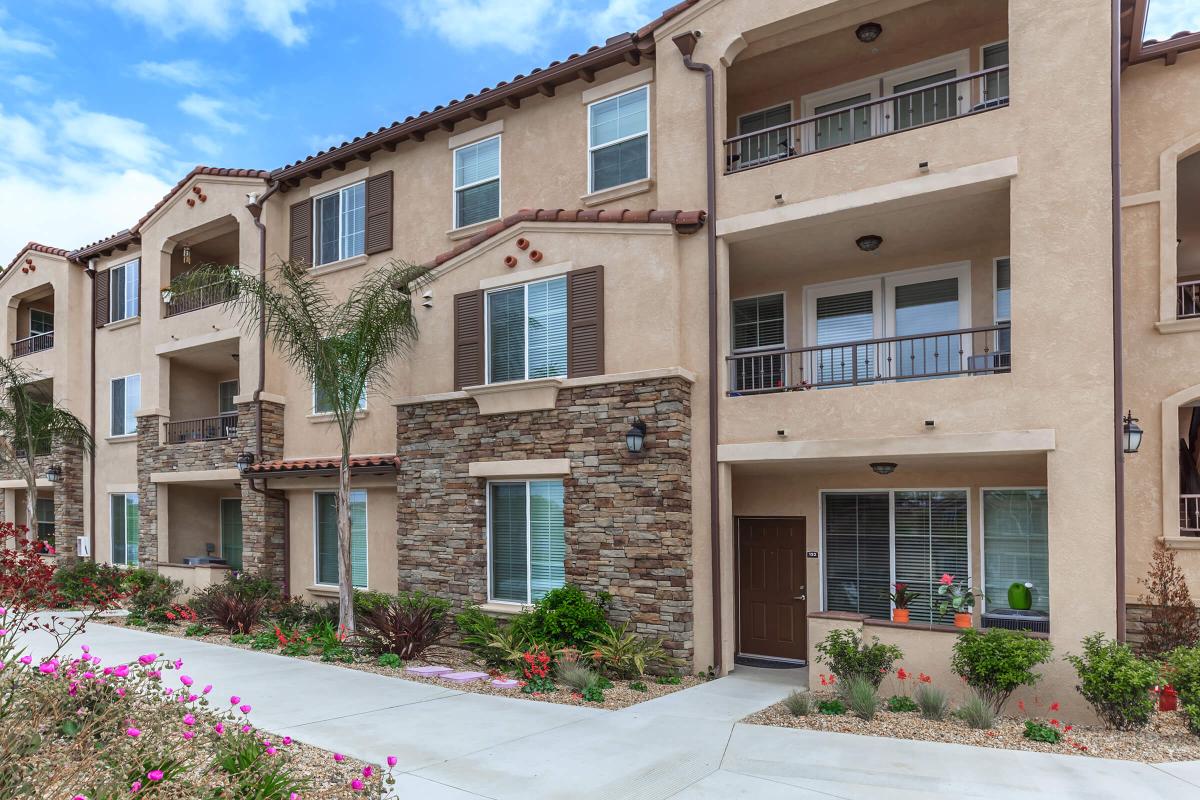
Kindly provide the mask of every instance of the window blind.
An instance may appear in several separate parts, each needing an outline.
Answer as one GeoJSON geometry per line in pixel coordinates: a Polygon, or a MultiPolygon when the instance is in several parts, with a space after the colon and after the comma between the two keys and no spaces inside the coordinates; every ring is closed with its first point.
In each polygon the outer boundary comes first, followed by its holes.
{"type": "MultiPolygon", "coordinates": [[[[844,144],[871,137],[871,118],[872,112],[869,106],[818,119],[814,124],[817,150],[844,144]]],[[[871,100],[871,94],[867,93],[820,106],[814,108],[814,115],[820,115],[871,100]]]]}
{"type": "Polygon", "coordinates": [[[594,104],[589,109],[589,142],[592,162],[591,191],[597,191],[648,177],[648,87],[643,87],[594,104]]]}
{"type": "Polygon", "coordinates": [[[785,343],[784,314],[784,294],[774,294],[761,297],[741,299],[733,302],[734,334],[734,350],[755,349],[769,347],[783,347],[785,343]]]}
{"type": "Polygon", "coordinates": [[[39,540],[54,545],[55,520],[53,499],[38,497],[35,502],[36,526],[36,533],[39,540]]]}
{"type": "MultiPolygon", "coordinates": [[[[340,570],[338,555],[338,514],[336,494],[323,492],[316,494],[317,535],[317,583],[335,585],[339,583],[340,570]]],[[[351,532],[351,582],[355,588],[366,588],[368,584],[367,557],[367,493],[363,490],[352,490],[349,495],[351,532]]]]}
{"type": "Polygon", "coordinates": [[[138,512],[138,498],[136,494],[119,494],[110,494],[110,534],[112,542],[112,558],[114,563],[130,565],[136,565],[138,560],[138,527],[139,523],[138,512]]]}
{"type": "Polygon", "coordinates": [[[936,593],[941,575],[947,572],[960,580],[968,578],[967,498],[965,492],[947,491],[906,491],[895,493],[895,529],[894,582],[906,583],[921,595],[909,606],[912,620],[924,622],[946,622],[936,611],[940,599],[936,593]]]}
{"type": "Polygon", "coordinates": [[[531,601],[536,602],[552,589],[563,586],[565,582],[565,547],[563,509],[563,484],[557,481],[538,481],[529,483],[529,521],[530,583],[531,601]]]}
{"type": "Polygon", "coordinates": [[[891,569],[889,515],[889,496],[885,493],[866,494],[824,494],[825,553],[824,557],[825,573],[826,609],[863,613],[876,618],[888,618],[890,614],[889,590],[891,569]]]}
{"type": "Polygon", "coordinates": [[[454,155],[455,165],[456,227],[463,227],[498,217],[500,213],[500,137],[493,138],[457,149],[454,155]]]}
{"type": "Polygon", "coordinates": [[[125,546],[126,546],[127,563],[137,565],[139,557],[139,543],[140,539],[139,528],[140,524],[139,507],[139,498],[137,494],[130,493],[124,495],[125,546]]]}
{"type": "Polygon", "coordinates": [[[534,378],[567,375],[567,281],[566,276],[527,285],[528,323],[528,378],[534,378]]]}
{"type": "Polygon", "coordinates": [[[111,435],[124,435],[136,433],[136,413],[140,404],[140,375],[133,375],[113,380],[110,385],[111,389],[110,430],[111,435]]]}
{"type": "Polygon", "coordinates": [[[488,331],[489,383],[525,379],[525,286],[510,289],[489,293],[487,297],[488,309],[488,331]]]}
{"type": "MultiPolygon", "coordinates": [[[[752,163],[760,160],[788,155],[792,145],[793,130],[789,128],[745,139],[743,145],[742,164],[752,163]]],[[[791,121],[791,108],[787,104],[746,115],[739,119],[739,134],[744,135],[785,124],[791,121]]]]}
{"type": "Polygon", "coordinates": [[[366,191],[366,182],[360,182],[341,190],[341,217],[339,258],[345,259],[365,253],[366,191]]]}
{"type": "MultiPolygon", "coordinates": [[[[1009,94],[1009,77],[1006,71],[984,77],[984,102],[1006,98],[1009,94]]],[[[1009,63],[1009,47],[1007,42],[990,45],[983,49],[982,60],[983,70],[1004,66],[1009,63]]]]}
{"type": "Polygon", "coordinates": [[[352,586],[365,589],[368,585],[367,506],[367,493],[363,490],[352,490],[349,495],[351,530],[351,570],[352,586]]]}
{"type": "Polygon", "coordinates": [[[339,193],[335,192],[316,199],[316,234],[317,238],[316,247],[316,261],[318,265],[339,261],[339,239],[338,235],[339,219],[339,193]]]}
{"type": "MultiPolygon", "coordinates": [[[[816,303],[816,344],[821,346],[873,339],[875,335],[874,292],[866,291],[818,297],[816,303]]],[[[876,377],[875,347],[868,346],[856,348],[831,347],[817,351],[815,383],[836,383],[852,381],[856,374],[859,379],[876,377]],[[855,371],[855,358],[858,362],[855,371]]]]}
{"type": "Polygon", "coordinates": [[[221,555],[234,569],[241,570],[243,566],[243,537],[241,507],[241,500],[233,498],[224,498],[220,500],[221,533],[221,555]]]}
{"type": "Polygon", "coordinates": [[[526,483],[492,483],[489,487],[491,598],[497,600],[523,603],[528,602],[529,581],[526,530],[527,519],[526,506],[526,483]]]}
{"type": "Polygon", "coordinates": [[[1013,489],[1009,490],[984,490],[983,495],[984,517],[984,591],[991,609],[1008,609],[1007,592],[1012,583],[1033,583],[1033,609],[1049,613],[1048,526],[1048,497],[1045,489],[1013,489]]]}
{"type": "MultiPolygon", "coordinates": [[[[948,84],[895,99],[895,125],[898,130],[920,125],[948,118],[957,114],[957,84],[948,84]]],[[[893,87],[893,93],[898,94],[924,86],[953,79],[957,73],[954,69],[898,84],[893,87]]]]}
{"type": "Polygon", "coordinates": [[[1003,258],[996,261],[996,321],[1006,321],[1011,319],[1011,283],[1010,258],[1003,258]]]}

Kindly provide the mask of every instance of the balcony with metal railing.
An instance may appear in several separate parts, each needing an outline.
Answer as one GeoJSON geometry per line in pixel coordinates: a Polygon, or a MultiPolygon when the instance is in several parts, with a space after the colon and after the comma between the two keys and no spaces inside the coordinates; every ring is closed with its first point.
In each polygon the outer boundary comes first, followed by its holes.
{"type": "Polygon", "coordinates": [[[168,421],[165,425],[165,443],[176,444],[194,442],[222,441],[236,437],[238,428],[238,414],[236,411],[215,416],[192,419],[168,421]]]}
{"type": "Polygon", "coordinates": [[[34,334],[14,341],[12,345],[12,358],[18,358],[51,349],[54,345],[54,331],[34,334]]]}
{"type": "Polygon", "coordinates": [[[163,290],[164,317],[172,317],[223,303],[233,297],[227,283],[215,283],[180,292],[168,290],[163,290]]]}

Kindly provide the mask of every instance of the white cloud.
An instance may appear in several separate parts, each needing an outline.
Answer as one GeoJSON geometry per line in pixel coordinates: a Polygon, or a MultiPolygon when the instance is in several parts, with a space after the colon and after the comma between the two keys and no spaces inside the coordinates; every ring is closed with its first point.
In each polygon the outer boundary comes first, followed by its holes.
{"type": "Polygon", "coordinates": [[[4,28],[0,28],[0,55],[16,55],[52,57],[55,53],[50,46],[30,37],[8,32],[4,28]]]}
{"type": "Polygon", "coordinates": [[[1184,31],[1200,31],[1200,9],[1195,0],[1149,0],[1145,35],[1146,39],[1166,40],[1176,33],[1184,31]]]}
{"type": "Polygon", "coordinates": [[[593,16],[589,27],[603,38],[625,31],[634,31],[656,16],[655,8],[666,7],[661,1],[656,5],[649,0],[609,0],[607,7],[593,16]]]}
{"type": "Polygon", "coordinates": [[[6,79],[7,83],[20,91],[30,94],[35,94],[45,91],[46,87],[44,83],[28,75],[21,74],[17,74],[6,79]]]}
{"type": "Polygon", "coordinates": [[[228,102],[214,97],[193,93],[179,102],[179,107],[183,112],[204,122],[216,130],[232,135],[242,133],[245,129],[242,124],[229,117],[236,112],[228,102]]]}
{"type": "Polygon", "coordinates": [[[76,103],[60,102],[26,115],[0,107],[0,218],[6,221],[0,228],[0,261],[7,262],[27,240],[68,248],[80,246],[130,226],[169,190],[171,183],[164,178],[175,165],[168,163],[169,149],[136,120],[88,111],[76,103]]]}
{"type": "MultiPolygon", "coordinates": [[[[188,143],[197,151],[208,159],[212,160],[221,155],[223,149],[219,142],[208,136],[203,134],[192,134],[187,137],[188,143]]],[[[194,161],[199,159],[190,159],[194,161]]]]}
{"type": "Polygon", "coordinates": [[[326,134],[309,136],[307,140],[308,149],[313,153],[339,146],[343,143],[349,141],[352,137],[346,133],[336,132],[326,134]]]}
{"type": "Polygon", "coordinates": [[[171,38],[188,31],[201,31],[220,38],[227,38],[244,25],[273,37],[286,46],[306,43],[309,29],[297,21],[307,13],[309,0],[106,0],[115,10],[138,19],[161,35],[171,38]]]}
{"type": "Polygon", "coordinates": [[[168,62],[141,62],[134,67],[135,74],[142,79],[195,88],[208,87],[226,82],[229,78],[226,74],[194,59],[182,59],[168,62]]]}

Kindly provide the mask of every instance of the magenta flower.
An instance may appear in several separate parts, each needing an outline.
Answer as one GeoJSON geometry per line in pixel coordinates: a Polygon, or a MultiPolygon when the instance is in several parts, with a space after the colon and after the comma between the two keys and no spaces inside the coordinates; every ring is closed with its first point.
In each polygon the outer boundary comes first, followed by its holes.
{"type": "Polygon", "coordinates": [[[241,698],[235,695],[230,697],[230,704],[235,706],[240,703],[241,698]]]}
{"type": "Polygon", "coordinates": [[[126,731],[127,735],[132,738],[136,738],[141,735],[141,731],[134,727],[129,727],[126,731]]]}
{"type": "Polygon", "coordinates": [[[85,644],[81,646],[81,651],[84,653],[90,653],[90,646],[89,646],[85,644]]]}
{"type": "Polygon", "coordinates": [[[398,762],[397,756],[388,756],[386,760],[389,767],[395,767],[398,762]]]}
{"type": "Polygon", "coordinates": [[[351,788],[355,791],[362,791],[364,787],[363,782],[359,779],[355,778],[350,782],[351,788]]]}
{"type": "Polygon", "coordinates": [[[116,692],[120,698],[124,698],[126,694],[126,690],[122,687],[117,687],[116,692]]]}
{"type": "Polygon", "coordinates": [[[301,796],[297,793],[296,792],[292,792],[289,796],[289,800],[301,800],[301,796]]]}
{"type": "Polygon", "coordinates": [[[193,684],[193,679],[186,675],[180,675],[180,682],[186,687],[191,687],[193,684]]]}
{"type": "Polygon", "coordinates": [[[174,661],[174,665],[175,669],[181,669],[183,664],[183,663],[182,659],[177,659],[174,661]]]}
{"type": "Polygon", "coordinates": [[[273,747],[267,747],[265,750],[266,754],[271,756],[276,755],[277,749],[273,747]]]}
{"type": "Polygon", "coordinates": [[[153,663],[158,657],[154,654],[146,654],[139,657],[138,660],[141,664],[145,665],[149,665],[153,663]]]}
{"type": "Polygon", "coordinates": [[[4,616],[7,612],[6,608],[0,607],[0,617],[4,616]]]}
{"type": "Polygon", "coordinates": [[[289,736],[284,736],[282,740],[282,743],[286,746],[291,744],[293,739],[289,736]]]}
{"type": "Polygon", "coordinates": [[[202,694],[206,695],[210,693],[213,688],[211,684],[203,686],[202,694]]]}
{"type": "Polygon", "coordinates": [[[0,628],[0,637],[6,636],[8,634],[8,630],[6,629],[0,628]]]}
{"type": "Polygon", "coordinates": [[[30,665],[32,662],[32,656],[28,655],[24,655],[19,659],[20,663],[26,665],[30,665]]]}
{"type": "Polygon", "coordinates": [[[53,662],[47,662],[39,665],[39,671],[43,674],[50,674],[55,672],[58,666],[53,662]]]}
{"type": "Polygon", "coordinates": [[[163,771],[159,770],[152,770],[147,773],[147,777],[150,781],[155,782],[161,781],[163,779],[164,775],[163,771]]]}
{"type": "Polygon", "coordinates": [[[244,704],[239,706],[239,710],[244,714],[249,714],[252,708],[249,704],[244,704]]]}
{"type": "Polygon", "coordinates": [[[134,781],[130,788],[130,793],[135,793],[139,791],[142,787],[141,781],[134,781]]]}
{"type": "Polygon", "coordinates": [[[344,755],[338,753],[334,753],[333,756],[334,761],[339,763],[344,760],[344,755]]]}
{"type": "Polygon", "coordinates": [[[225,729],[222,722],[218,722],[214,727],[215,732],[219,735],[223,735],[225,729]]]}
{"type": "Polygon", "coordinates": [[[364,778],[370,778],[373,772],[373,770],[371,766],[368,765],[363,767],[362,774],[364,778]]]}
{"type": "Polygon", "coordinates": [[[189,694],[187,697],[187,702],[195,702],[198,698],[198,696],[194,694],[189,694]]]}
{"type": "Polygon", "coordinates": [[[194,733],[191,731],[184,731],[182,734],[183,739],[190,741],[194,737],[194,733]]]}
{"type": "Polygon", "coordinates": [[[251,732],[252,728],[250,725],[244,725],[240,728],[242,732],[247,734],[251,732]]]}
{"type": "Polygon", "coordinates": [[[184,716],[182,720],[185,725],[192,726],[195,724],[196,720],[193,714],[189,713],[184,716]]]}

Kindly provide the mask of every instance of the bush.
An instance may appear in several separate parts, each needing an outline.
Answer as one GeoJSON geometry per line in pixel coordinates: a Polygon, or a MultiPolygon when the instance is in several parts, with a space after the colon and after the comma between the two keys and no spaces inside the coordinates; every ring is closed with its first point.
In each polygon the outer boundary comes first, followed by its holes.
{"type": "Polygon", "coordinates": [[[811,695],[806,692],[801,692],[794,689],[783,701],[785,707],[791,715],[796,717],[803,716],[807,716],[812,713],[813,707],[813,699],[811,695]]]}
{"type": "Polygon", "coordinates": [[[949,701],[945,692],[928,684],[922,683],[916,689],[914,695],[914,701],[924,719],[935,721],[942,721],[949,713],[949,701]]]}
{"type": "Polygon", "coordinates": [[[1176,648],[1196,645],[1200,637],[1200,611],[1192,601],[1183,570],[1177,565],[1175,551],[1158,541],[1146,578],[1139,580],[1148,590],[1139,597],[1139,603],[1147,605],[1148,617],[1143,626],[1143,640],[1139,649],[1141,655],[1157,658],[1176,648]]]}
{"type": "MultiPolygon", "coordinates": [[[[392,596],[384,592],[369,590],[357,590],[353,591],[353,599],[355,616],[366,615],[372,612],[390,606],[392,596]]],[[[334,603],[335,609],[338,604],[334,603]]]]}
{"type": "Polygon", "coordinates": [[[1120,730],[1130,730],[1143,727],[1148,721],[1154,709],[1154,701],[1151,691],[1158,682],[1159,674],[1156,666],[1138,658],[1126,644],[1106,640],[1101,632],[1082,639],[1083,652],[1081,656],[1067,655],[1066,660],[1074,666],[1080,681],[1076,688],[1108,727],[1120,730]]]}
{"type": "Polygon", "coordinates": [[[107,604],[125,594],[125,571],[115,566],[88,560],[77,560],[71,564],[58,566],[53,575],[53,581],[67,604],[75,606],[94,604],[98,599],[107,604]]]}
{"type": "Polygon", "coordinates": [[[1165,663],[1165,681],[1173,686],[1178,694],[1180,704],[1184,706],[1193,706],[1200,707],[1200,647],[1180,647],[1168,652],[1165,663]]]}
{"type": "Polygon", "coordinates": [[[1030,637],[1020,632],[990,628],[985,634],[973,628],[961,632],[955,643],[951,666],[991,707],[994,714],[998,715],[1012,692],[1018,687],[1035,684],[1041,676],[1034,668],[1049,661],[1054,647],[1047,641],[1030,637]]]}
{"type": "Polygon", "coordinates": [[[895,695],[888,699],[886,705],[889,712],[896,713],[908,713],[918,711],[918,705],[912,698],[905,695],[895,695]]]}
{"type": "Polygon", "coordinates": [[[846,707],[842,700],[836,699],[821,700],[817,704],[817,708],[820,714],[827,715],[842,715],[846,713],[846,707]]]}
{"type": "Polygon", "coordinates": [[[385,653],[378,656],[377,660],[377,664],[382,667],[393,668],[399,668],[403,666],[403,662],[400,657],[393,653],[385,653]]]}
{"type": "Polygon", "coordinates": [[[608,627],[605,615],[605,606],[608,595],[601,594],[595,602],[576,586],[568,584],[549,592],[537,602],[533,610],[513,622],[524,629],[530,641],[542,642],[556,649],[565,646],[581,648],[608,627]]]}
{"type": "Polygon", "coordinates": [[[449,608],[449,603],[443,599],[419,592],[387,595],[387,601],[366,612],[357,621],[356,637],[361,645],[373,655],[393,653],[403,660],[414,659],[445,635],[449,608]]]}
{"type": "Polygon", "coordinates": [[[126,577],[126,584],[130,591],[130,614],[145,620],[164,623],[170,621],[166,615],[170,610],[175,597],[182,592],[182,582],[170,579],[156,572],[139,568],[129,571],[126,577]]]}
{"type": "Polygon", "coordinates": [[[1062,733],[1058,730],[1042,723],[1032,720],[1027,720],[1024,724],[1024,730],[1023,734],[1024,738],[1039,742],[1054,744],[1059,743],[1062,737],[1062,733]]]}
{"type": "Polygon", "coordinates": [[[956,712],[959,717],[971,728],[983,730],[989,729],[994,726],[996,714],[992,702],[977,691],[972,691],[956,712]]]}
{"type": "Polygon", "coordinates": [[[1182,707],[1188,729],[1195,735],[1200,736],[1200,706],[1194,705],[1186,705],[1182,707]]]}
{"type": "MultiPolygon", "coordinates": [[[[493,636],[499,632],[501,625],[495,618],[485,613],[476,606],[469,606],[454,617],[455,624],[459,631],[462,644],[474,654],[484,660],[489,667],[499,667],[511,662],[507,656],[511,648],[497,648],[493,646],[493,636]]],[[[525,642],[521,642],[523,652],[525,642]]]]}
{"type": "Polygon", "coordinates": [[[870,721],[875,717],[880,704],[876,685],[868,677],[857,675],[849,679],[843,688],[843,698],[850,709],[854,714],[865,721],[870,721]]]}
{"type": "Polygon", "coordinates": [[[904,656],[897,646],[881,644],[877,638],[873,638],[870,644],[863,643],[859,632],[851,629],[834,629],[815,647],[821,655],[821,662],[827,664],[838,680],[845,682],[856,676],[866,678],[876,689],[891,670],[894,663],[904,656]]]}
{"type": "Polygon", "coordinates": [[[198,594],[189,603],[201,619],[213,623],[229,633],[249,633],[253,627],[259,624],[268,613],[278,610],[282,602],[280,590],[272,581],[245,573],[231,573],[225,580],[209,587],[198,594]]]}
{"type": "Polygon", "coordinates": [[[670,665],[674,665],[677,661],[666,652],[661,639],[652,640],[640,637],[628,631],[628,622],[617,630],[606,624],[587,645],[594,665],[619,677],[632,678],[643,676],[646,672],[670,665]]]}
{"type": "Polygon", "coordinates": [[[287,629],[302,627],[311,621],[312,609],[301,597],[294,597],[287,599],[281,599],[275,607],[269,611],[273,621],[280,626],[287,629]]]}
{"type": "Polygon", "coordinates": [[[656,678],[655,682],[660,685],[682,685],[682,678],[677,675],[664,675],[656,678]]]}
{"type": "Polygon", "coordinates": [[[648,692],[648,686],[644,682],[640,681],[634,681],[629,684],[629,688],[634,691],[641,692],[648,692]]]}
{"type": "Polygon", "coordinates": [[[589,690],[603,691],[602,679],[600,675],[587,667],[577,663],[569,662],[559,662],[555,668],[555,674],[558,682],[583,695],[587,698],[589,690]]]}

